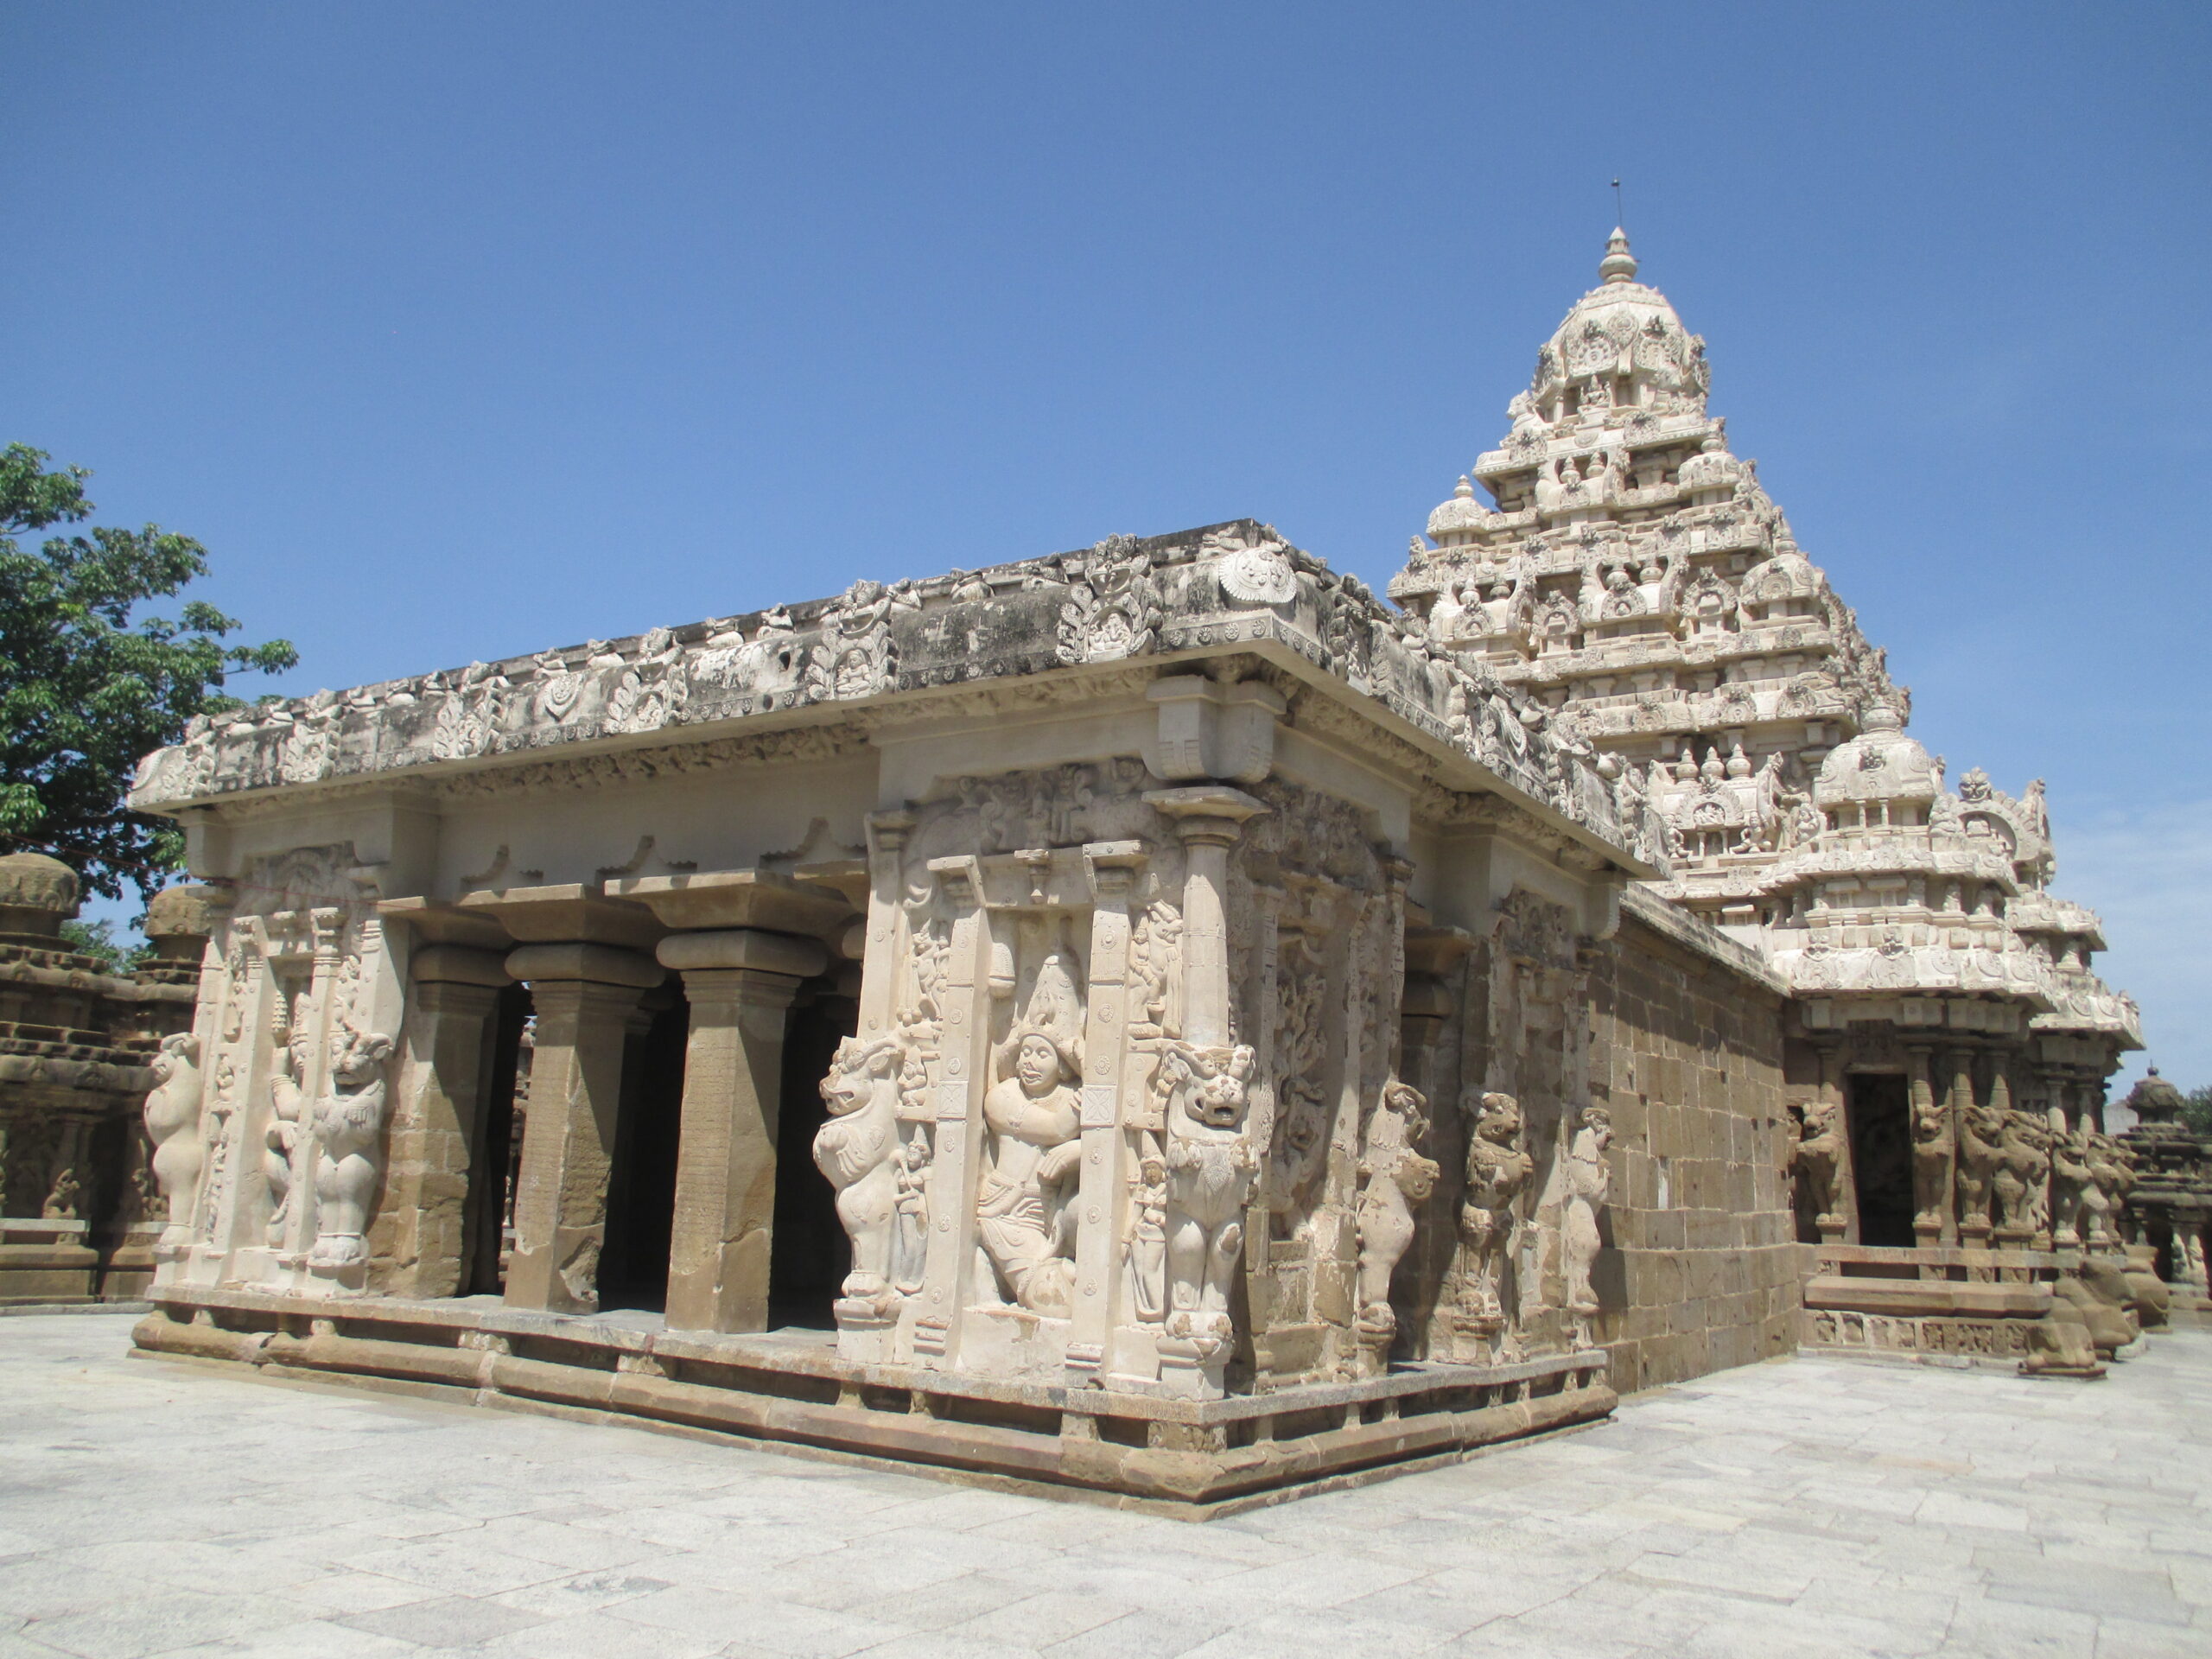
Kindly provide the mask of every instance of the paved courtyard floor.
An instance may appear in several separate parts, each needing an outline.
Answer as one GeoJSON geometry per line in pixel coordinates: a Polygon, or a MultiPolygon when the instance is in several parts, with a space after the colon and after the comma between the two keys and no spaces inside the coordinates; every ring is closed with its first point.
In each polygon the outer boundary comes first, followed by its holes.
{"type": "Polygon", "coordinates": [[[1389,1659],[1415,1656],[2059,1655],[2107,1659],[2212,1655],[2212,1332],[2178,1332],[2096,1385],[1815,1358],[1759,1365],[1631,1400],[1608,1426],[1458,1466],[1198,1525],[620,1429],[263,1382],[127,1355],[129,1317],[85,1315],[0,1319],[0,1656],[502,1655],[541,1659],[733,1656],[1097,1659],[1389,1659]]]}

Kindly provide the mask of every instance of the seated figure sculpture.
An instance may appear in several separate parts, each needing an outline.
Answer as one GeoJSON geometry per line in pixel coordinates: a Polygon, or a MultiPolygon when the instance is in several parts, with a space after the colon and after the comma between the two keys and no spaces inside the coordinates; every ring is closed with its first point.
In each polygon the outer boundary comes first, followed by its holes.
{"type": "Polygon", "coordinates": [[[1064,1316],[1071,1298],[1075,1219],[1065,1190],[1078,1160],[1080,1057],[1058,1014],[1077,1004],[1072,982],[1057,955],[1041,967],[1029,1014],[1003,1063],[1009,1071],[985,1095],[986,1160],[977,1198],[978,1236],[1006,1297],[1031,1312],[1064,1316]]]}

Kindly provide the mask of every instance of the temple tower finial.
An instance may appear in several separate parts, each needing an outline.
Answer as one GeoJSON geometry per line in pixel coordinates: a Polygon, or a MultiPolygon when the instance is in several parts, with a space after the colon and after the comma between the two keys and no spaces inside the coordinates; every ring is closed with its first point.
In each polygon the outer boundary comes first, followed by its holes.
{"type": "Polygon", "coordinates": [[[1624,229],[1617,226],[1608,239],[1606,254],[1599,267],[1600,278],[1606,283],[1625,283],[1634,280],[1639,264],[1630,252],[1628,238],[1624,229]]]}

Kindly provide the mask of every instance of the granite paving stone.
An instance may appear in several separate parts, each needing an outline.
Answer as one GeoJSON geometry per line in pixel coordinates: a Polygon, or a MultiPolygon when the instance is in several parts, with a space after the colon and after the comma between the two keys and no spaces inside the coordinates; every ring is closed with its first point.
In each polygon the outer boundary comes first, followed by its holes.
{"type": "Polygon", "coordinates": [[[35,1315],[0,1323],[0,1659],[435,1659],[441,1655],[668,1659],[1772,1659],[1804,1655],[2155,1659],[2212,1653],[2212,1332],[2180,1329],[2090,1385],[1829,1357],[1781,1360],[1628,1399],[1613,1423],[1454,1466],[1198,1523],[683,1437],[326,1388],[282,1386],[213,1367],[128,1358],[129,1319],[35,1315]]]}

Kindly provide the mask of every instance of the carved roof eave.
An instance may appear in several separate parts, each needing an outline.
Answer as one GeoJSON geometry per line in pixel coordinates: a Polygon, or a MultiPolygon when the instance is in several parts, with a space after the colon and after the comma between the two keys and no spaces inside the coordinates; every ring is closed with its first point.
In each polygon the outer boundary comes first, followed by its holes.
{"type": "Polygon", "coordinates": [[[1885,958],[1878,946],[1833,949],[1815,957],[1802,949],[1777,951],[1772,960],[1777,969],[1789,981],[1794,995],[1834,1000],[1867,999],[1903,996],[2000,1001],[2022,1007],[2033,1014],[2051,1013],[2056,1006],[2050,994],[2037,979],[2024,975],[1968,985],[1961,977],[1924,978],[1915,976],[1916,956],[1958,954],[1942,948],[1915,947],[1894,957],[1885,958]],[[1846,969],[1867,968],[1878,959],[1886,963],[1890,977],[1881,984],[1820,982],[1842,976],[1846,969]]]}
{"type": "Polygon", "coordinates": [[[1144,541],[1117,537],[1084,551],[893,587],[862,582],[832,600],[242,711],[143,761],[131,804],[168,816],[316,809],[350,793],[418,788],[435,796],[576,785],[861,751],[877,723],[924,717],[981,695],[1020,705],[1092,698],[1109,676],[1152,677],[1190,663],[1242,652],[1260,657],[1414,756],[1414,780],[1503,799],[1603,867],[1651,874],[1616,838],[1610,789],[1596,776],[1589,751],[1525,698],[1436,649],[1355,579],[1338,575],[1249,520],[1144,541]]]}

